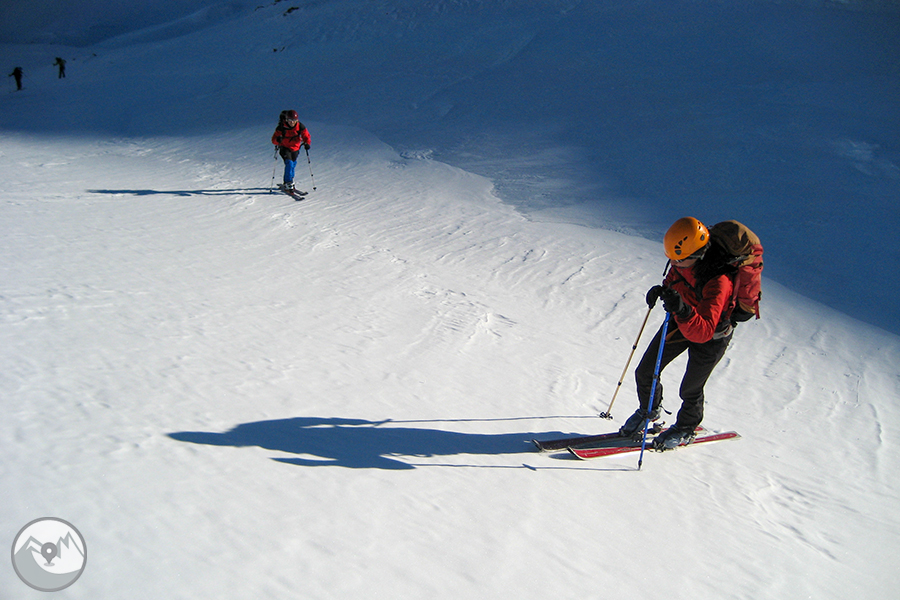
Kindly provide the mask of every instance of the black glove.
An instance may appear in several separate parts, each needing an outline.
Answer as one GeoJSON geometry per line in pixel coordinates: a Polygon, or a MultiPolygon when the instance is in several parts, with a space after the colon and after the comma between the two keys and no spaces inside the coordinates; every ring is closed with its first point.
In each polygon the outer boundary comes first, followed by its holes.
{"type": "Polygon", "coordinates": [[[655,285],[648,290],[646,297],[646,302],[649,308],[654,308],[661,294],[664,289],[662,285],[655,285]]]}
{"type": "Polygon", "coordinates": [[[306,143],[304,143],[304,147],[307,152],[310,148],[310,144],[306,143]]]}
{"type": "Polygon", "coordinates": [[[662,299],[665,310],[680,319],[685,320],[689,318],[693,315],[693,310],[691,306],[685,303],[678,292],[670,288],[662,288],[658,296],[662,299]]]}

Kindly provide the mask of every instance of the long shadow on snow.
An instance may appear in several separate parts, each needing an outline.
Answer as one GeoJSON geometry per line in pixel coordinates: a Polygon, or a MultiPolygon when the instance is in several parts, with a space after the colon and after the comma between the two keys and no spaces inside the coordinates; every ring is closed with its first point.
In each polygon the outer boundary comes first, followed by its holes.
{"type": "Polygon", "coordinates": [[[305,418],[299,417],[241,424],[224,433],[204,432],[180,432],[168,434],[175,440],[192,443],[220,446],[247,447],[255,446],[296,455],[310,455],[317,458],[275,458],[276,461],[303,466],[337,466],[351,468],[414,469],[415,466],[390,457],[443,456],[464,454],[475,455],[517,454],[535,451],[529,440],[534,437],[558,437],[561,432],[494,434],[477,434],[418,428],[383,426],[391,421],[374,422],[358,419],[332,418],[305,418]]]}
{"type": "Polygon", "coordinates": [[[121,195],[147,196],[150,195],[166,195],[189,196],[198,195],[215,196],[219,196],[240,194],[261,195],[274,194],[278,193],[278,189],[266,188],[232,188],[234,189],[182,190],[122,189],[90,189],[85,191],[94,194],[121,195]]]}

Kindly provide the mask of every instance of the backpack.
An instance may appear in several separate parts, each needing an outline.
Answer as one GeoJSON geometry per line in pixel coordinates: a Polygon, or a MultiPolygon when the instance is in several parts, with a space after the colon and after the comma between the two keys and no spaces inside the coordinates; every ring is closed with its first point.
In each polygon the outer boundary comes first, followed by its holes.
{"type": "Polygon", "coordinates": [[[710,240],[722,248],[727,256],[727,264],[734,268],[733,282],[734,286],[733,299],[734,306],[731,317],[732,321],[739,322],[749,320],[755,315],[756,319],[760,318],[759,303],[761,299],[761,274],[763,267],[763,248],[759,237],[739,221],[730,220],[718,223],[709,228],[710,240]]]}

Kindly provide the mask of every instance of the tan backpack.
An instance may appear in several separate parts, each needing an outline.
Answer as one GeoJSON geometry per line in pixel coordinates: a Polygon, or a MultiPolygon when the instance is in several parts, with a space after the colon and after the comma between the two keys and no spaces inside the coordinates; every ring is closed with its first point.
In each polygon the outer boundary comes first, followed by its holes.
{"type": "Polygon", "coordinates": [[[746,321],[753,317],[760,318],[759,304],[761,299],[761,274],[763,267],[763,247],[759,237],[739,221],[730,220],[715,224],[709,230],[711,241],[721,246],[731,258],[727,263],[737,269],[734,278],[734,309],[731,316],[734,321],[746,321]]]}

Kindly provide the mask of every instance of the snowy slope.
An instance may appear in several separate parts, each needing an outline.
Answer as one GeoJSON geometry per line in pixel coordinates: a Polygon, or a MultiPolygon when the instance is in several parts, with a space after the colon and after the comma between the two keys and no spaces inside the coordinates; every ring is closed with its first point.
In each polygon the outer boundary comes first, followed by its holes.
{"type": "MultiPolygon", "coordinates": [[[[900,190],[898,81],[900,8],[895,2],[771,2],[764,0],[601,2],[542,0],[527,3],[432,0],[425,2],[283,2],[261,5],[197,5],[198,10],[188,14],[184,1],[170,4],[174,21],[105,39],[88,48],[12,47],[9,60],[23,65],[31,92],[42,97],[60,92],[50,63],[58,53],[70,56],[67,101],[46,106],[21,97],[0,118],[0,125],[19,131],[43,130],[47,110],[67,122],[66,130],[117,135],[172,135],[257,126],[265,116],[295,105],[305,118],[356,126],[374,133],[400,152],[425,155],[491,178],[499,195],[532,219],[562,221],[624,231],[657,241],[671,222],[689,212],[713,222],[733,217],[753,224],[767,244],[767,276],[821,302],[897,334],[900,321],[892,314],[900,256],[890,233],[900,227],[895,203],[900,190]],[[101,94],[112,90],[123,102],[107,103],[101,94]]],[[[103,20],[119,33],[136,17],[110,9],[103,20]]],[[[144,19],[161,16],[155,7],[144,19]]]]}
{"type": "MultiPolygon", "coordinates": [[[[767,279],[763,320],[740,326],[732,348],[708,386],[707,427],[741,431],[742,440],[646,457],[640,473],[633,457],[581,462],[531,452],[528,438],[616,428],[635,406],[630,374],[608,423],[595,417],[608,403],[646,309],[642,297],[665,267],[659,242],[614,231],[631,231],[639,207],[602,229],[550,222],[496,197],[494,182],[517,181],[531,158],[500,136],[488,136],[498,154],[479,166],[491,180],[435,159],[451,146],[411,121],[407,142],[386,81],[362,80],[356,92],[369,100],[367,123],[360,108],[310,109],[290,87],[255,92],[254,80],[272,80],[290,54],[268,48],[287,3],[277,3],[177,38],[143,32],[72,52],[69,79],[62,83],[36,68],[28,89],[2,98],[0,141],[0,352],[2,537],[10,542],[25,522],[52,515],[75,523],[88,543],[88,569],[61,597],[198,598],[543,597],[814,598],[869,597],[900,584],[893,564],[898,544],[898,339],[767,279]],[[313,134],[312,165],[318,190],[299,203],[268,191],[275,163],[268,142],[277,110],[296,105],[313,134]],[[36,115],[68,114],[60,129],[36,131],[36,115]],[[265,49],[281,61],[265,67],[253,52],[265,49]]],[[[358,75],[348,58],[383,53],[370,34],[376,3],[325,2],[303,6],[319,18],[305,23],[304,49],[332,62],[312,89],[328,88],[336,100],[342,74],[358,75]]],[[[490,11],[509,10],[511,24],[476,44],[498,63],[541,12],[479,2],[426,4],[452,32],[477,31],[490,11]]],[[[449,81],[472,70],[449,40],[423,34],[410,49],[429,41],[447,58],[437,65],[409,51],[409,69],[431,63],[434,77],[449,81]]],[[[0,597],[40,598],[8,568],[0,568],[0,597]]],[[[674,363],[663,379],[672,409],[681,363],[674,363]]],[[[3,54],[28,50],[35,61],[59,48],[7,45],[3,54]]],[[[571,148],[548,143],[544,152],[564,162],[571,148]]],[[[413,34],[425,17],[411,7],[405,30],[413,34]]],[[[298,183],[310,188],[307,165],[299,164],[298,183]]],[[[606,215],[624,214],[613,202],[606,215]]]]}

